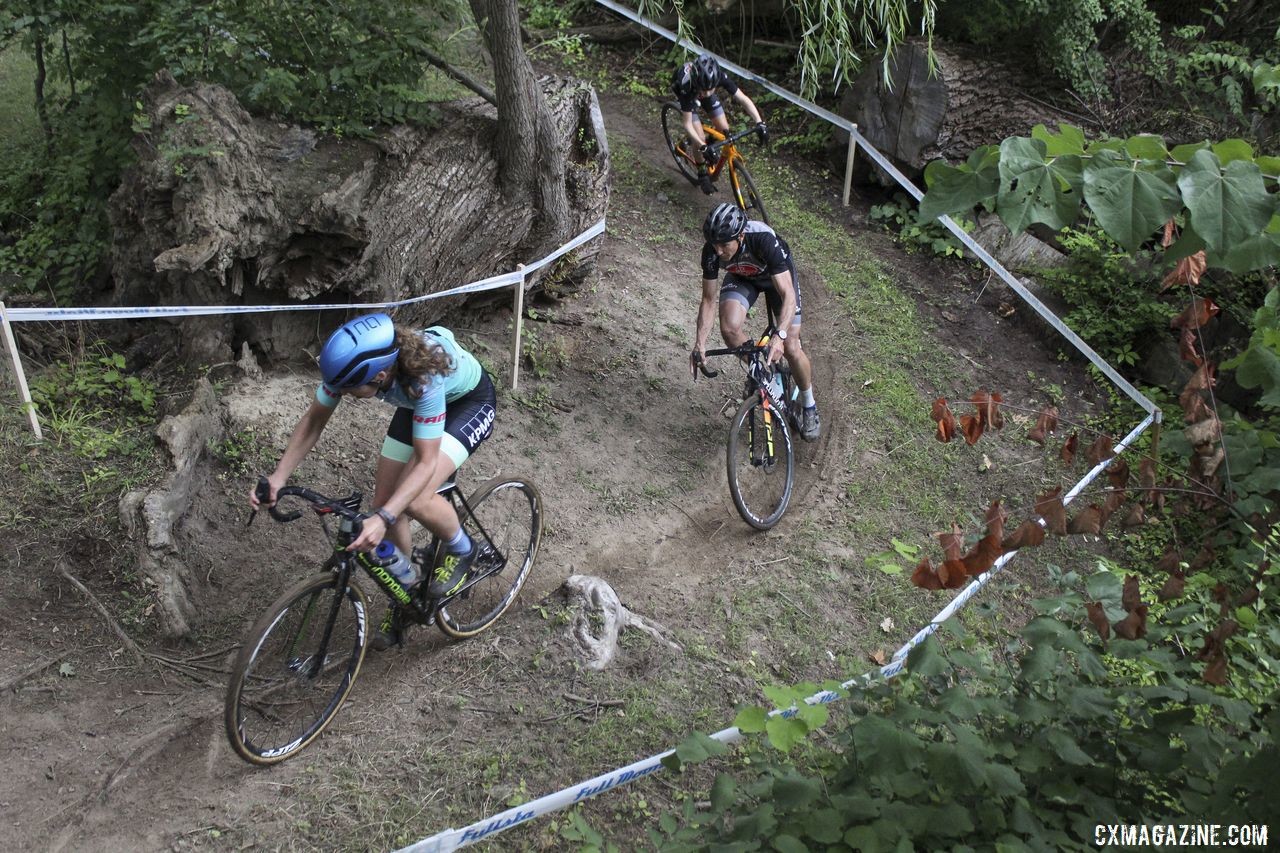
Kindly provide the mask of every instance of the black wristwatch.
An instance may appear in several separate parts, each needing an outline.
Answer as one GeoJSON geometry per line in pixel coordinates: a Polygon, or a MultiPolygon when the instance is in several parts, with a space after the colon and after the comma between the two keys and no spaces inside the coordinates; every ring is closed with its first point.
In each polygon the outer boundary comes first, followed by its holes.
{"type": "Polygon", "coordinates": [[[382,507],[379,507],[373,512],[383,520],[388,528],[393,526],[397,523],[398,516],[394,514],[382,507]]]}

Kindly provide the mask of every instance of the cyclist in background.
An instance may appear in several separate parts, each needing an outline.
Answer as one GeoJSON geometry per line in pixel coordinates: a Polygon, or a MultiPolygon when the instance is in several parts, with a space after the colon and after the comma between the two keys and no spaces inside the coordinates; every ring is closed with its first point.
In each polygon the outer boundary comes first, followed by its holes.
{"type": "Polygon", "coordinates": [[[754,103],[721,68],[714,57],[704,54],[693,61],[684,63],[675,70],[672,79],[672,89],[679,102],[686,134],[694,145],[691,152],[697,164],[700,188],[708,195],[716,191],[708,172],[708,158],[702,149],[709,143],[697,114],[699,105],[709,114],[711,124],[727,136],[730,128],[716,90],[722,89],[742,105],[752,118],[761,143],[768,142],[768,129],[754,103]]]}
{"type": "MultiPolygon", "coordinates": [[[[267,477],[270,487],[269,506],[275,502],[278,491],[316,443],[342,397],[367,399],[375,396],[396,407],[388,426],[375,473],[374,511],[364,520],[362,532],[347,550],[372,550],[386,537],[405,554],[412,554],[410,516],[445,541],[447,557],[429,580],[428,593],[434,597],[446,596],[462,586],[477,552],[449,501],[436,491],[492,432],[496,411],[496,396],[492,381],[474,356],[457,343],[452,332],[438,325],[419,331],[396,325],[386,313],[360,316],[343,324],[327,340],[318,358],[322,381],[308,410],[301,416],[273,473],[267,477]]],[[[389,609],[373,647],[382,649],[399,640],[399,626],[395,624],[394,609],[389,609]]],[[[259,508],[258,497],[250,492],[250,505],[259,508]]]]}
{"type": "Polygon", "coordinates": [[[750,340],[743,326],[748,311],[762,291],[779,327],[769,343],[768,364],[785,354],[802,397],[801,437],[814,442],[820,435],[820,420],[813,391],[811,364],[801,345],[801,294],[790,249],[768,224],[747,219],[745,212],[734,204],[721,203],[711,211],[704,222],[703,231],[706,242],[702,250],[702,296],[696,320],[696,344],[690,355],[690,366],[695,371],[704,358],[706,342],[718,301],[721,334],[727,346],[736,347],[750,340]],[[722,285],[717,282],[722,267],[726,274],[722,285]]]}

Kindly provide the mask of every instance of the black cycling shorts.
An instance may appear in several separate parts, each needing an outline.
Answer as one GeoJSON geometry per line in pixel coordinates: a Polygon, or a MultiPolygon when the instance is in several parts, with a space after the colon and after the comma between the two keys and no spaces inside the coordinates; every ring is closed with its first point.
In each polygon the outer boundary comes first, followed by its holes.
{"type": "MultiPolygon", "coordinates": [[[[496,415],[496,390],[486,370],[482,371],[480,380],[470,392],[447,404],[441,448],[457,467],[485,440],[491,435],[496,415]]],[[[412,454],[412,410],[398,407],[387,429],[387,438],[383,446],[382,455],[398,461],[407,462],[412,454]]]]}

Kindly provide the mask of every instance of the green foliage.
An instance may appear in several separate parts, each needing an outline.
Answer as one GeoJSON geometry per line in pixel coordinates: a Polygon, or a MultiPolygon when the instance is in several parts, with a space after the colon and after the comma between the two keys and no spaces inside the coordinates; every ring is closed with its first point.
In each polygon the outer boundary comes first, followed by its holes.
{"type": "MultiPolygon", "coordinates": [[[[521,335],[521,347],[525,360],[537,379],[547,379],[557,371],[562,370],[568,363],[568,352],[563,339],[558,336],[546,336],[538,330],[526,324],[521,335]]],[[[528,313],[531,318],[536,318],[536,311],[530,309],[528,313]]]]}
{"type": "Polygon", "coordinates": [[[1172,218],[1184,226],[1181,238],[1167,253],[1175,260],[1204,248],[1208,264],[1241,274],[1280,262],[1280,210],[1274,193],[1280,158],[1256,154],[1244,140],[1178,146],[1169,151],[1159,137],[1141,134],[1127,139],[1109,138],[1087,143],[1080,129],[1060,124],[1057,134],[1038,124],[1029,138],[1016,137],[976,150],[966,163],[954,167],[937,160],[924,170],[928,191],[921,205],[921,217],[963,213],[979,204],[996,212],[1015,234],[1038,222],[1055,229],[1074,223],[1083,203],[1109,237],[1130,253],[1152,240],[1158,228],[1172,218]]]}
{"type": "Polygon", "coordinates": [[[869,565],[886,574],[897,575],[918,561],[920,549],[917,545],[902,542],[896,538],[892,538],[892,549],[869,556],[864,561],[869,565]]]}
{"type": "Polygon", "coordinates": [[[1106,65],[1103,53],[1105,37],[1120,41],[1138,63],[1158,64],[1165,55],[1158,18],[1143,0],[961,0],[953,0],[940,7],[938,31],[954,38],[1005,52],[1012,45],[1025,45],[1029,59],[1082,94],[1093,95],[1105,90],[1106,65]]]}
{"type": "Polygon", "coordinates": [[[1120,365],[1134,365],[1138,360],[1142,343],[1167,329],[1171,308],[1159,299],[1157,277],[1147,258],[1133,256],[1119,248],[1106,234],[1095,228],[1080,230],[1069,228],[1063,231],[1060,239],[1070,258],[1066,267],[1041,269],[1038,276],[1069,303],[1070,309],[1064,317],[1065,322],[1107,360],[1120,365]]]}
{"type": "Polygon", "coordinates": [[[241,480],[261,472],[272,466],[272,455],[269,447],[265,440],[251,428],[227,435],[223,440],[210,440],[208,449],[212,457],[226,469],[218,474],[220,480],[241,480]]]}
{"type": "Polygon", "coordinates": [[[527,0],[522,4],[526,10],[526,14],[524,22],[528,27],[535,29],[563,29],[572,25],[573,17],[580,4],[576,2],[563,3],[551,2],[547,0],[527,0]]]}
{"type": "MultiPolygon", "coordinates": [[[[833,89],[851,83],[863,67],[865,55],[876,55],[880,59],[882,74],[887,80],[894,53],[905,40],[919,33],[931,46],[938,6],[937,0],[921,0],[917,3],[900,0],[855,0],[845,3],[832,3],[825,0],[792,0],[789,5],[799,21],[800,45],[796,60],[801,82],[800,91],[810,99],[830,83],[833,89]]],[[[681,37],[696,44],[701,42],[692,16],[698,12],[686,9],[685,0],[639,0],[637,12],[658,21],[669,8],[676,12],[676,30],[681,37]]],[[[716,28],[723,27],[722,19],[716,18],[716,28]]]]}
{"type": "Polygon", "coordinates": [[[156,407],[155,385],[140,376],[125,373],[125,358],[120,353],[108,353],[100,343],[81,356],[55,364],[31,378],[31,393],[37,412],[55,440],[70,446],[77,455],[85,459],[100,460],[113,455],[133,453],[142,446],[142,431],[151,423],[156,407]]]}
{"type": "MultiPolygon", "coordinates": [[[[0,45],[43,56],[49,74],[44,112],[48,119],[48,137],[19,146],[0,175],[0,231],[15,238],[0,247],[0,272],[16,276],[28,291],[50,291],[60,300],[79,301],[86,286],[97,280],[110,238],[105,205],[132,156],[128,146],[132,133],[146,131],[134,108],[141,92],[158,71],[167,70],[183,84],[206,81],[225,85],[250,109],[316,125],[339,134],[367,135],[373,125],[406,122],[428,123],[433,115],[420,85],[423,68],[416,49],[432,41],[446,2],[425,7],[409,0],[381,0],[351,5],[316,1],[251,3],[240,0],[146,0],[125,4],[88,0],[15,0],[0,11],[0,45]]],[[[195,159],[220,155],[193,132],[191,137],[158,141],[178,177],[186,173],[195,159]]]]}
{"type": "Polygon", "coordinates": [[[1209,820],[1260,823],[1270,814],[1269,775],[1280,753],[1274,736],[1280,727],[1275,659],[1277,606],[1257,607],[1252,637],[1265,636],[1265,664],[1249,674],[1252,703],[1203,687],[1192,656],[1180,654],[1179,628],[1153,627],[1144,641],[1111,640],[1104,647],[1086,625],[1084,601],[1101,599],[1109,609],[1119,610],[1119,579],[1105,572],[1081,586],[1073,575],[1063,595],[1036,603],[1040,612],[1009,646],[1010,660],[1000,661],[970,637],[946,652],[930,638],[908,658],[908,675],[895,681],[858,684],[832,712],[843,728],[829,736],[832,749],[810,749],[791,762],[751,741],[737,775],[717,777],[704,812],[686,807],[683,822],[666,817],[650,839],[663,850],[950,849],[962,844],[977,849],[1076,848],[1092,845],[1097,824],[1209,820]]]}
{"type": "Polygon", "coordinates": [[[1273,287],[1268,293],[1262,306],[1256,310],[1253,320],[1253,327],[1248,347],[1236,357],[1222,363],[1223,369],[1235,369],[1237,381],[1242,387],[1261,390],[1260,405],[1280,414],[1280,288],[1273,287]]]}
{"type": "MultiPolygon", "coordinates": [[[[881,223],[896,233],[897,238],[909,251],[923,249],[942,257],[963,257],[963,247],[953,234],[939,223],[925,218],[912,206],[905,196],[899,194],[887,203],[872,206],[869,215],[871,221],[881,223]]],[[[972,229],[972,223],[962,219],[958,223],[966,232],[972,229]]]]}

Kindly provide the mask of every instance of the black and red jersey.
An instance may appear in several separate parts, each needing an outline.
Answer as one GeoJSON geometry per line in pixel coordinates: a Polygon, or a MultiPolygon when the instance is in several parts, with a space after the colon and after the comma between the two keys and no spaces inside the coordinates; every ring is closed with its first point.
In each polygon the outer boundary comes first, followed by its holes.
{"type": "Polygon", "coordinates": [[[710,242],[704,244],[701,260],[703,279],[717,279],[722,268],[726,274],[763,284],[769,283],[772,276],[793,270],[792,257],[788,244],[768,225],[758,221],[748,220],[737,252],[728,262],[722,263],[710,242]]]}

